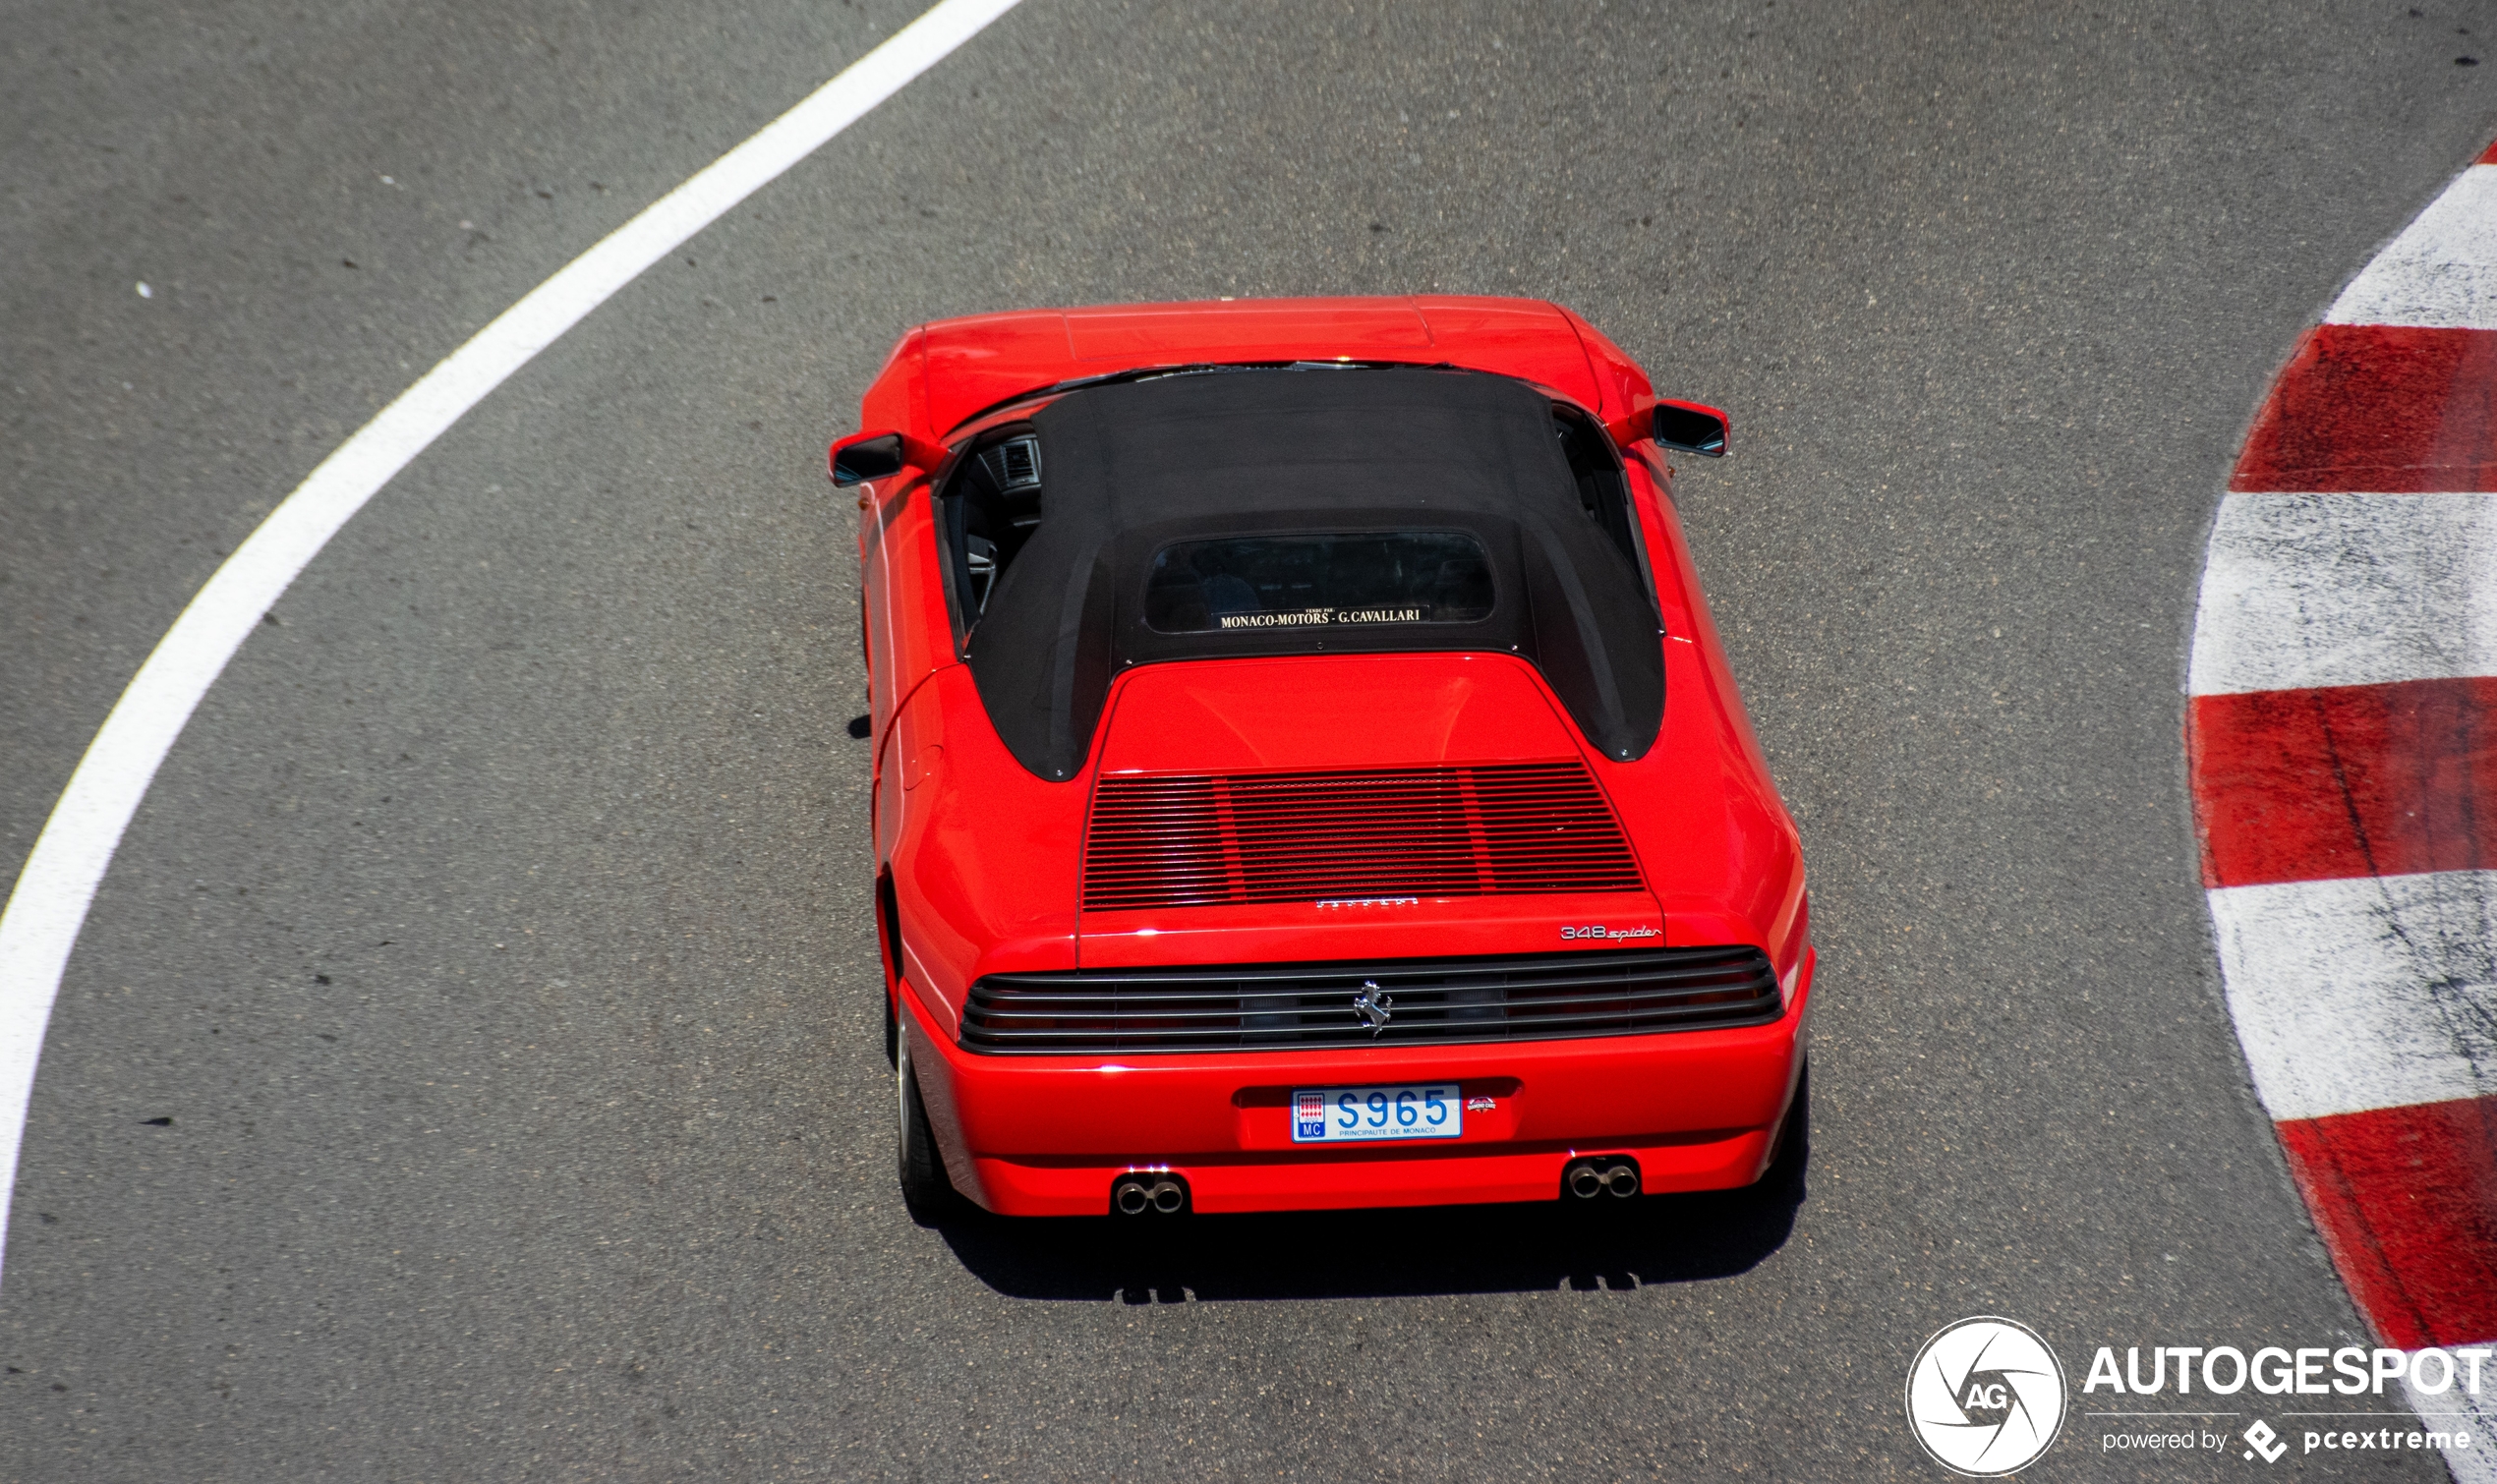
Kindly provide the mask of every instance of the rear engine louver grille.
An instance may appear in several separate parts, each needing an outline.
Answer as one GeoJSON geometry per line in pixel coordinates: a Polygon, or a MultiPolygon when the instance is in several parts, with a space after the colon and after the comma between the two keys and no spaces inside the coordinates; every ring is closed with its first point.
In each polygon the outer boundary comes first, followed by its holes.
{"type": "Polygon", "coordinates": [[[1643,883],[1612,812],[1582,763],[1570,762],[1483,767],[1254,774],[1103,778],[1097,785],[1087,838],[1082,904],[1089,911],[1415,896],[1459,896],[1635,891],[1643,883]]]}
{"type": "Polygon", "coordinates": [[[959,1034],[963,1049],[988,1055],[1093,1055],[1385,1047],[1587,1038],[1754,1026],[1777,1020],[1784,1008],[1780,988],[1766,954],[1745,944],[1620,951],[1400,961],[1092,970],[986,976],[969,991],[959,1034]],[[1375,1026],[1353,1008],[1357,996],[1369,998],[1390,1012],[1375,1026]]]}

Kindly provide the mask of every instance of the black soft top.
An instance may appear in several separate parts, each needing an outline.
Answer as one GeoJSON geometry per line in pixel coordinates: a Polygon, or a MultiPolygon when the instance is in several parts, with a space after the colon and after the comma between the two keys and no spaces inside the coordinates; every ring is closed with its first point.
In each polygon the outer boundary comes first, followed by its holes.
{"type": "Polygon", "coordinates": [[[1614,760],[1641,757],[1657,736],[1664,699],[1658,621],[1636,563],[1591,515],[1558,438],[1550,399],[1522,382],[1494,374],[1441,370],[1311,368],[1192,373],[1073,391],[1034,416],[1047,481],[1044,518],[997,582],[969,641],[967,660],[990,717],[1014,756],[1042,778],[1071,779],[1083,764],[1113,677],[1127,666],[1163,660],[1321,654],[1450,651],[1514,653],[1536,664],[1592,745],[1614,760]],[[1471,533],[1487,552],[1497,600],[1481,621],[1265,628],[1174,634],[1147,627],[1142,606],[1154,553],[1174,542],[1235,536],[1424,530],[1471,533]]]}

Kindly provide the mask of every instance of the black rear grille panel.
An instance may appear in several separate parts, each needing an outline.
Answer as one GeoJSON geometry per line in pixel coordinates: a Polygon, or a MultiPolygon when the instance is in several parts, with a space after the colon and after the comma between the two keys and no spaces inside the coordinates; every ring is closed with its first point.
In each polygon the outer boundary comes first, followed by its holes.
{"type": "Polygon", "coordinates": [[[1000,1055],[1089,1055],[1315,1049],[1573,1039],[1760,1025],[1782,1014],[1782,998],[1769,959],[1757,947],[1738,945],[1351,963],[1099,970],[989,976],[972,985],[959,1041],[966,1051],[1000,1055]],[[1387,1023],[1373,1031],[1353,1008],[1354,998],[1370,986],[1392,1000],[1387,1023]]]}

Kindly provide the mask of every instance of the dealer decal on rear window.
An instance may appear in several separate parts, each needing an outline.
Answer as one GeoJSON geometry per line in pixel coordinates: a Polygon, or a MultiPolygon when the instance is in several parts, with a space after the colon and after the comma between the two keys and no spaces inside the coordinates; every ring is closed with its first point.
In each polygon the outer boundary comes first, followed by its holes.
{"type": "Polygon", "coordinates": [[[1217,616],[1220,629],[1247,629],[1366,623],[1407,623],[1423,621],[1423,610],[1419,607],[1347,609],[1316,608],[1287,613],[1228,613],[1217,616]]]}
{"type": "Polygon", "coordinates": [[[1388,531],[1226,537],[1178,542],[1156,551],[1148,579],[1143,612],[1148,627],[1163,633],[1256,631],[1349,625],[1480,622],[1490,615],[1495,596],[1488,557],[1477,537],[1463,531],[1388,531]]]}

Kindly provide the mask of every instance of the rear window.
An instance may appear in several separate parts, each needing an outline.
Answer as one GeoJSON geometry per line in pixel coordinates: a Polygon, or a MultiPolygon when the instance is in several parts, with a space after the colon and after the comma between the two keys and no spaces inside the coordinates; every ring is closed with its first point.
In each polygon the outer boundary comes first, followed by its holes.
{"type": "Polygon", "coordinates": [[[1494,594],[1487,554],[1475,536],[1453,530],[1237,537],[1187,542],[1164,546],[1153,557],[1145,598],[1145,623],[1156,631],[1179,634],[1372,624],[1476,622],[1491,615],[1494,594]]]}

